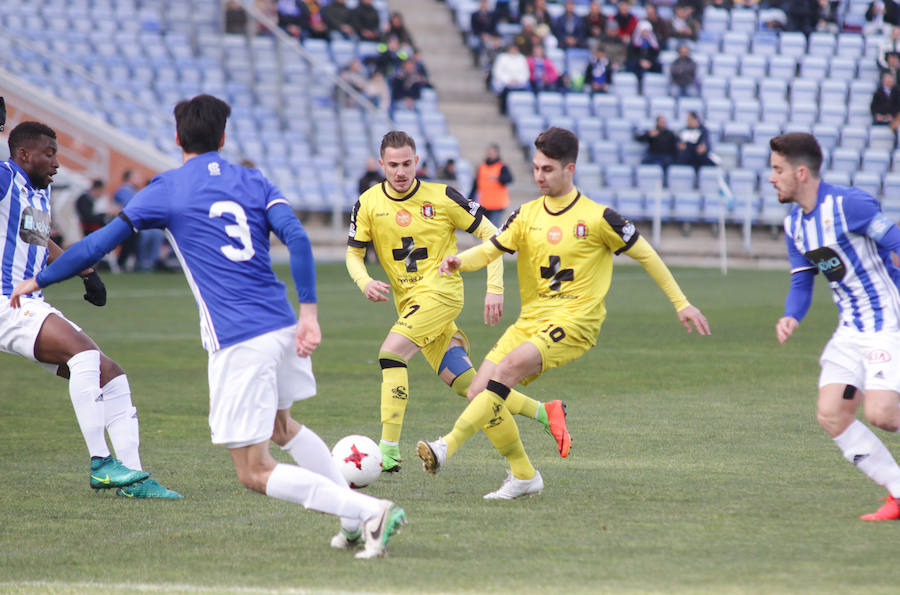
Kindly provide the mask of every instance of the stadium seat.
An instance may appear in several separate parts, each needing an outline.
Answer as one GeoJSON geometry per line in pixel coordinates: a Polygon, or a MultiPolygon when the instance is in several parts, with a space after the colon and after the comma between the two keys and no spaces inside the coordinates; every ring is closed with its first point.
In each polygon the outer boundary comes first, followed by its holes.
{"type": "MultiPolygon", "coordinates": [[[[839,125],[823,122],[821,122],[813,125],[812,133],[817,139],[823,150],[830,151],[837,145],[840,136],[839,125]]],[[[840,125],[844,125],[842,121],[840,125]]]]}
{"type": "Polygon", "coordinates": [[[670,125],[674,124],[676,116],[676,103],[673,97],[655,95],[650,97],[649,112],[649,117],[654,120],[660,115],[665,117],[670,125]]]}
{"type": "Polygon", "coordinates": [[[825,55],[818,53],[814,53],[812,52],[800,58],[800,68],[799,73],[802,78],[819,81],[826,78],[829,65],[829,60],[825,55]]]}
{"type": "Polygon", "coordinates": [[[547,118],[564,115],[565,111],[563,95],[561,93],[550,91],[542,91],[537,94],[537,101],[536,105],[538,113],[547,118]]]}
{"type": "Polygon", "coordinates": [[[621,156],[619,151],[620,143],[614,141],[604,140],[591,143],[591,149],[594,162],[604,166],[621,164],[621,156]]]}
{"type": "Polygon", "coordinates": [[[622,113],[621,117],[633,125],[638,124],[642,124],[644,120],[648,118],[647,109],[647,99],[643,96],[638,96],[630,97],[623,101],[621,108],[622,113]]]}
{"type": "Polygon", "coordinates": [[[876,172],[866,171],[859,171],[852,175],[852,185],[868,193],[874,197],[879,197],[881,193],[881,186],[882,176],[876,172]]]}
{"type": "Polygon", "coordinates": [[[842,105],[846,103],[848,90],[846,81],[835,79],[827,79],[822,82],[820,96],[820,100],[822,105],[837,103],[842,105]]]}
{"type": "Polygon", "coordinates": [[[609,94],[595,94],[592,99],[593,110],[596,117],[603,119],[616,118],[620,118],[620,113],[619,104],[620,100],[617,95],[609,94]]]}
{"type": "Polygon", "coordinates": [[[761,119],[765,122],[780,126],[787,122],[789,107],[787,102],[768,101],[762,104],[762,114],[761,119]]]}
{"type": "Polygon", "coordinates": [[[599,188],[603,186],[603,173],[601,165],[596,163],[579,163],[575,172],[575,183],[580,188],[589,189],[599,188]]]}
{"type": "Polygon", "coordinates": [[[644,196],[641,191],[627,187],[621,186],[617,187],[613,186],[613,188],[624,188],[620,190],[616,190],[616,195],[617,211],[622,215],[628,219],[636,221],[648,220],[650,217],[647,211],[644,196]]]}
{"type": "Polygon", "coordinates": [[[861,169],[864,171],[876,173],[879,177],[887,171],[890,165],[891,159],[891,155],[890,150],[876,149],[870,148],[864,150],[862,154],[861,169]]]}
{"type": "Polygon", "coordinates": [[[816,31],[810,34],[808,48],[808,56],[833,56],[836,45],[836,38],[833,33],[816,31]]]}
{"type": "Polygon", "coordinates": [[[779,54],[783,56],[789,56],[797,58],[806,54],[806,49],[807,41],[806,36],[800,32],[782,31],[779,37],[779,54]]]}
{"type": "Polygon", "coordinates": [[[704,101],[702,98],[690,97],[683,97],[678,99],[677,106],[677,111],[676,118],[679,123],[684,123],[686,120],[687,113],[692,111],[695,112],[701,116],[703,116],[705,109],[704,101]]]}
{"type": "Polygon", "coordinates": [[[723,142],[732,143],[739,145],[748,142],[753,138],[752,125],[756,123],[756,120],[748,121],[733,121],[725,122],[722,128],[722,133],[721,138],[723,142]]]}
{"type": "Polygon", "coordinates": [[[788,85],[786,81],[782,79],[765,78],[760,81],[759,90],[759,98],[762,103],[771,102],[786,102],[788,85]]]}
{"type": "Polygon", "coordinates": [[[733,10],[730,14],[730,30],[742,32],[749,35],[757,31],[757,12],[754,10],[733,10]]]}
{"type": "Polygon", "coordinates": [[[738,167],[739,158],[738,153],[739,153],[738,146],[735,144],[727,142],[722,142],[715,144],[712,148],[711,153],[719,159],[720,166],[724,169],[730,169],[738,167]]]}
{"type": "Polygon", "coordinates": [[[668,188],[676,197],[686,193],[695,191],[696,179],[696,172],[692,166],[684,165],[670,165],[667,172],[668,188]]]}
{"type": "Polygon", "coordinates": [[[769,77],[774,78],[780,78],[786,80],[792,79],[796,74],[796,57],[792,55],[780,55],[771,57],[769,64],[769,77]]]}
{"type": "Polygon", "coordinates": [[[842,171],[830,169],[823,174],[822,178],[832,185],[843,186],[850,186],[851,182],[851,173],[846,171],[842,171]]]}
{"type": "Polygon", "coordinates": [[[729,23],[730,19],[728,11],[707,5],[702,16],[703,24],[703,28],[705,32],[724,34],[729,30],[729,23]]]}
{"type": "Polygon", "coordinates": [[[534,94],[529,91],[510,91],[507,96],[507,109],[510,117],[535,113],[536,100],[534,94]]]}
{"type": "Polygon", "coordinates": [[[841,131],[840,148],[852,149],[858,152],[863,150],[868,145],[868,128],[863,126],[846,125],[841,131]]]}
{"type": "Polygon", "coordinates": [[[832,152],[830,169],[834,171],[843,172],[849,174],[856,172],[859,167],[860,160],[858,150],[844,147],[843,146],[836,149],[832,152]]]}
{"type": "Polygon", "coordinates": [[[741,156],[740,167],[747,170],[758,171],[768,167],[770,151],[768,145],[746,144],[741,147],[741,156]]]}
{"type": "MultiPolygon", "coordinates": [[[[828,77],[833,79],[849,81],[854,79],[856,75],[856,60],[842,53],[839,48],[837,55],[830,60],[828,77]]],[[[875,84],[873,79],[872,87],[874,88],[875,84]]]]}
{"type": "Polygon", "coordinates": [[[638,81],[636,75],[630,72],[623,71],[616,73],[611,87],[614,94],[620,97],[629,97],[638,95],[638,81]]]}
{"type": "Polygon", "coordinates": [[[706,103],[705,120],[715,122],[725,122],[731,120],[732,105],[729,99],[722,98],[720,99],[709,99],[706,103]]]}
{"type": "Polygon", "coordinates": [[[740,57],[740,75],[743,77],[749,77],[757,80],[765,78],[767,71],[768,59],[766,56],[749,53],[744,53],[740,57]]]}
{"type": "Polygon", "coordinates": [[[755,123],[759,120],[760,110],[760,102],[754,99],[746,99],[734,102],[733,119],[738,122],[743,122],[749,124],[755,123]]]}
{"type": "Polygon", "coordinates": [[[605,185],[616,190],[625,188],[629,189],[634,187],[633,168],[628,165],[619,164],[608,164],[605,169],[605,185]]]}
{"type": "Polygon", "coordinates": [[[728,84],[728,77],[714,76],[710,75],[702,80],[701,95],[704,99],[719,99],[726,96],[728,84]]]}
{"type": "Polygon", "coordinates": [[[790,83],[790,97],[792,102],[800,101],[803,102],[817,102],[819,93],[819,81],[807,78],[795,78],[790,83]]]}
{"type": "Polygon", "coordinates": [[[723,55],[743,56],[747,53],[749,46],[749,34],[743,31],[732,31],[723,32],[722,39],[721,51],[723,55]]]}
{"type": "Polygon", "coordinates": [[[568,116],[578,119],[590,117],[592,113],[589,95],[580,93],[570,93],[565,96],[565,111],[568,116]]]}
{"type": "Polygon", "coordinates": [[[576,120],[577,135],[583,142],[592,143],[603,139],[604,132],[603,129],[603,123],[601,119],[593,117],[585,117],[576,120]]]}
{"type": "Polygon", "coordinates": [[[676,222],[685,223],[699,223],[705,221],[703,203],[703,199],[699,192],[693,190],[677,193],[673,192],[670,219],[676,222]]]}
{"type": "Polygon", "coordinates": [[[757,82],[755,78],[744,76],[731,78],[729,82],[729,96],[733,101],[748,100],[752,100],[756,98],[757,94],[757,82]]]}
{"type": "Polygon", "coordinates": [[[759,55],[773,56],[777,54],[778,44],[778,36],[772,32],[766,31],[761,31],[753,34],[751,41],[751,53],[759,55]]]}
{"type": "Polygon", "coordinates": [[[883,185],[882,189],[883,197],[883,201],[888,202],[892,202],[896,204],[900,203],[900,172],[888,172],[883,178],[883,185]]]}
{"type": "Polygon", "coordinates": [[[792,101],[791,105],[790,118],[789,122],[792,124],[799,124],[807,127],[811,126],[816,122],[818,114],[818,109],[816,103],[805,101],[792,101]]]}
{"type": "Polygon", "coordinates": [[[858,33],[845,32],[838,34],[835,54],[848,59],[855,60],[863,55],[863,36],[858,33]]]}
{"type": "Polygon", "coordinates": [[[606,132],[606,139],[612,141],[621,143],[630,142],[633,138],[633,131],[631,121],[620,118],[606,120],[605,124],[606,132]]]}
{"type": "Polygon", "coordinates": [[[710,73],[714,76],[731,77],[738,71],[738,57],[734,54],[718,53],[713,56],[712,61],[711,69],[710,73]]]}
{"type": "Polygon", "coordinates": [[[753,137],[753,144],[762,144],[768,146],[770,139],[781,134],[782,130],[781,124],[769,122],[763,120],[754,126],[753,137]]]}
{"type": "Polygon", "coordinates": [[[896,135],[889,127],[881,126],[873,126],[869,131],[868,148],[873,149],[890,152],[894,149],[896,142],[896,135]]]}
{"type": "Polygon", "coordinates": [[[847,108],[845,103],[823,103],[820,108],[819,118],[819,122],[836,126],[837,127],[843,127],[847,118],[847,108]]]}

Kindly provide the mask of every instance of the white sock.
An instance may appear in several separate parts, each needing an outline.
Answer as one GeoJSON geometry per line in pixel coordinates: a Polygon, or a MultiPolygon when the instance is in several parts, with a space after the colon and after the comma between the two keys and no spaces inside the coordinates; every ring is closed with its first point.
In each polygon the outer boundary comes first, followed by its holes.
{"type": "MultiPolygon", "coordinates": [[[[334,462],[329,449],[324,441],[313,431],[302,425],[300,431],[288,443],[283,446],[281,450],[288,452],[300,467],[311,471],[327,478],[340,487],[349,489],[347,482],[334,462]]],[[[359,529],[359,521],[355,518],[345,518],[341,517],[341,527],[351,533],[359,529]]]]}
{"type": "Polygon", "coordinates": [[[139,425],[136,410],[132,403],[130,387],[126,375],[122,374],[111,380],[101,389],[103,398],[105,425],[116,456],[127,467],[137,470],[142,470],[139,452],[139,425]]]}
{"type": "Polygon", "coordinates": [[[89,350],[77,354],[67,361],[67,366],[70,374],[69,381],[69,392],[78,423],[88,448],[91,457],[109,457],[110,452],[106,443],[104,429],[104,409],[101,397],[100,380],[100,353],[96,350],[89,350]]]}
{"type": "Polygon", "coordinates": [[[266,496],[300,504],[308,509],[364,522],[380,514],[382,508],[381,501],[373,497],[345,488],[339,487],[326,477],[305,469],[290,464],[277,464],[271,473],[266,486],[266,496]]]}
{"type": "Polygon", "coordinates": [[[870,429],[859,420],[854,420],[842,434],[833,439],[842,452],[845,459],[852,463],[871,479],[888,490],[893,497],[900,497],[900,468],[886,447],[870,429]]]}

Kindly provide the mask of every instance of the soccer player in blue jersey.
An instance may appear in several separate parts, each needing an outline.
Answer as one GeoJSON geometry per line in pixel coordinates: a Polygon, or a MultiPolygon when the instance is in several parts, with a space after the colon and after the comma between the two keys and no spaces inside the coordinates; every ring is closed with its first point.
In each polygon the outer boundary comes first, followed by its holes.
{"type": "Polygon", "coordinates": [[[328,447],[316,433],[294,421],[289,410],[293,402],[314,396],[316,387],[310,357],[322,339],[317,317],[314,262],[308,236],[280,191],[257,170],[229,163],[218,152],[225,142],[225,129],[230,107],[216,97],[201,95],[175,105],[177,141],[183,152],[183,166],[157,176],[125,206],[116,219],[76,244],[37,277],[21,282],[10,299],[15,307],[20,297],[69,277],[100,258],[136,231],[151,228],[165,228],[198,304],[203,345],[209,353],[210,423],[212,442],[228,447],[240,482],[254,491],[341,517],[341,530],[332,540],[332,547],[351,548],[365,544],[356,558],[384,557],[388,541],[406,520],[405,512],[395,504],[351,490],[332,460],[328,447]],[[291,273],[299,296],[299,320],[271,266],[269,236],[273,231],[289,249],[291,273]],[[298,465],[278,464],[268,451],[270,438],[291,454],[298,465]]]}
{"type": "Polygon", "coordinates": [[[821,355],[817,412],[818,423],[830,435],[847,460],[890,493],[878,511],[861,516],[862,521],[900,520],[900,467],[880,439],[855,416],[861,404],[868,423],[894,434],[900,427],[900,327],[900,271],[893,264],[890,253],[900,251],[900,229],[882,213],[876,198],[857,188],[830,185],[819,177],[823,157],[819,144],[810,133],[789,133],[771,139],[770,180],[777,192],[779,203],[795,203],[784,223],[792,280],[783,313],[775,328],[778,341],[783,345],[798,327],[811,305],[815,274],[820,273],[828,280],[839,315],[838,326],[821,355]]]}
{"type": "MultiPolygon", "coordinates": [[[[139,426],[127,377],[119,365],[104,354],[84,331],[44,300],[41,291],[30,291],[21,298],[21,308],[11,308],[5,299],[0,306],[0,351],[16,354],[39,363],[49,371],[69,380],[70,398],[91,458],[90,485],[96,490],[114,488],[121,496],[143,498],[181,498],[180,494],[162,486],[142,470],[139,452],[139,426]],[[112,458],[105,436],[107,431],[117,458],[112,458]]],[[[15,127],[8,137],[10,160],[0,163],[0,281],[3,296],[10,296],[16,284],[40,272],[64,251],[50,239],[50,185],[58,167],[56,134],[51,128],[38,122],[26,121],[15,127]]],[[[105,288],[96,272],[85,266],[81,272],[87,292],[84,298],[98,306],[106,304],[105,288]]]]}

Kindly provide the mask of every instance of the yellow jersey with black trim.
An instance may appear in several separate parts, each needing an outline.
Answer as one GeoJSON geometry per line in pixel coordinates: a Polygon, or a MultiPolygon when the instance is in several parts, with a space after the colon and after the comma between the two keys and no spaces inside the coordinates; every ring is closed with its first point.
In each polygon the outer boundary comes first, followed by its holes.
{"type": "Polygon", "coordinates": [[[605,317],[605,297],[610,287],[613,268],[613,255],[625,251],[637,241],[639,234],[635,226],[610,207],[595,202],[574,189],[567,197],[551,198],[544,196],[524,204],[511,215],[499,233],[490,240],[496,248],[511,253],[518,252],[517,262],[521,301],[521,318],[538,320],[563,316],[589,326],[601,324],[605,317]],[[555,204],[559,205],[558,210],[551,208],[555,204]]]}
{"type": "Polygon", "coordinates": [[[460,303],[463,299],[463,284],[460,275],[440,276],[437,269],[444,258],[457,252],[456,229],[472,233],[482,222],[484,210],[479,204],[468,200],[457,190],[445,184],[422,182],[417,179],[410,191],[398,199],[389,193],[385,182],[373,186],[360,196],[351,213],[348,246],[362,248],[371,242],[393,290],[395,303],[398,307],[410,295],[420,292],[433,292],[449,303],[460,303]]]}

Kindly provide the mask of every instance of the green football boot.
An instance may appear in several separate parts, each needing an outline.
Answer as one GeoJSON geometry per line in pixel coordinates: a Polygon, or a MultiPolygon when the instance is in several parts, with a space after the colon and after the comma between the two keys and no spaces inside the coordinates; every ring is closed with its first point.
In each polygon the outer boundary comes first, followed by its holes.
{"type": "Polygon", "coordinates": [[[120,488],[115,491],[117,495],[129,498],[146,498],[169,499],[183,499],[182,495],[161,485],[155,480],[150,477],[144,480],[137,482],[125,487],[120,488]]]}
{"type": "Polygon", "coordinates": [[[383,441],[380,441],[379,448],[382,454],[382,472],[399,472],[401,469],[401,465],[402,459],[399,450],[399,446],[395,444],[388,444],[383,441]]]}
{"type": "Polygon", "coordinates": [[[90,487],[95,490],[123,487],[148,478],[151,473],[126,467],[121,461],[110,456],[105,457],[91,457],[90,487]]]}

